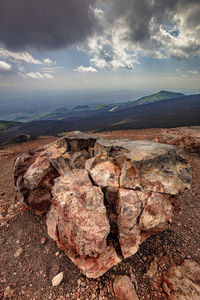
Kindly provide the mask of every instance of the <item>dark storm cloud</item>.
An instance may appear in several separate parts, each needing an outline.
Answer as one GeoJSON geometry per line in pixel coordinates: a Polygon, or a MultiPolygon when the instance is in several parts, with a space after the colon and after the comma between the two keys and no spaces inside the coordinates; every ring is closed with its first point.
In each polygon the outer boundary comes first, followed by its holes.
{"type": "Polygon", "coordinates": [[[136,51],[143,50],[149,53],[148,51],[168,51],[167,55],[179,58],[188,58],[192,55],[198,54],[200,50],[200,0],[0,0],[0,44],[3,43],[7,49],[16,51],[34,48],[41,50],[49,50],[67,47],[78,43],[87,42],[87,37],[92,36],[95,38],[101,37],[102,46],[97,42],[98,51],[90,50],[90,53],[98,52],[99,59],[103,59],[107,63],[114,59],[116,46],[113,41],[112,37],[113,33],[117,34],[117,26],[119,20],[123,20],[121,27],[127,28],[126,32],[121,36],[117,35],[120,40],[126,42],[126,47],[128,42],[131,49],[136,51]],[[99,12],[102,8],[101,14],[94,10],[97,5],[99,12]]]}
{"type": "Polygon", "coordinates": [[[173,18],[176,14],[181,12],[185,13],[190,9],[190,14],[189,18],[185,20],[186,25],[193,27],[200,25],[200,20],[199,16],[200,10],[200,0],[134,0],[110,0],[108,1],[104,1],[105,4],[109,2],[109,17],[110,23],[117,19],[121,17],[125,19],[128,26],[130,30],[127,39],[136,43],[147,41],[151,38],[152,34],[151,28],[153,20],[154,26],[154,31],[159,30],[160,25],[170,24],[173,18]]]}
{"type": "Polygon", "coordinates": [[[4,44],[8,49],[15,50],[23,50],[29,48],[34,48],[43,50],[50,49],[56,49],[69,46],[77,42],[80,42],[93,32],[95,20],[93,12],[90,8],[95,5],[95,0],[16,0],[0,0],[0,42],[4,44]]]}

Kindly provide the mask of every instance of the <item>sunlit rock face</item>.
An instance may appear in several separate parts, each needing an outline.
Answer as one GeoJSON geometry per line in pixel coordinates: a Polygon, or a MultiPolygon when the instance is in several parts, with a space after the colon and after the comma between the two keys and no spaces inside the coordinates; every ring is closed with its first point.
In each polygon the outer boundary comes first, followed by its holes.
{"type": "Polygon", "coordinates": [[[14,171],[15,184],[24,204],[42,213],[47,213],[47,229],[49,235],[88,278],[96,278],[102,275],[110,268],[125,258],[129,257],[137,252],[140,244],[148,237],[165,229],[179,211],[180,205],[180,195],[185,189],[190,187],[191,179],[191,170],[186,160],[179,155],[175,146],[145,141],[114,140],[110,141],[105,140],[78,132],[71,132],[54,143],[21,155],[16,159],[14,171]]]}

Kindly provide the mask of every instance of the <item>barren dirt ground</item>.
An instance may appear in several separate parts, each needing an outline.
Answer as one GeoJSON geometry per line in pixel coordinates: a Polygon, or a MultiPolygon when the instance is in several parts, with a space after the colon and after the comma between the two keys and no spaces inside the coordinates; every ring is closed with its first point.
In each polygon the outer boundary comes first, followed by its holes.
{"type": "MultiPolygon", "coordinates": [[[[35,215],[32,211],[26,210],[17,200],[13,180],[13,163],[19,153],[42,146],[56,139],[52,137],[49,137],[18,145],[13,145],[0,149],[0,268],[0,299],[4,298],[6,288],[10,287],[9,297],[15,299],[115,299],[112,288],[112,282],[118,274],[131,276],[134,281],[134,275],[137,282],[137,292],[139,299],[168,299],[162,288],[162,277],[170,266],[180,264],[183,260],[188,258],[200,263],[200,175],[200,154],[187,153],[182,150],[182,155],[189,161],[193,171],[193,180],[191,189],[182,195],[182,212],[165,231],[149,238],[141,245],[139,250],[135,255],[114,267],[98,280],[92,280],[86,279],[66,256],[57,248],[55,244],[47,235],[45,217],[35,215]],[[51,279],[61,271],[64,271],[64,279],[58,287],[52,287],[51,279]]],[[[147,139],[152,140],[155,134],[159,134],[162,129],[148,129],[146,130],[133,130],[98,133],[99,136],[112,139],[127,138],[134,140],[141,139],[147,139]]],[[[200,128],[182,129],[191,132],[196,131],[200,133],[200,128]]],[[[168,129],[172,131],[177,129],[168,129]]]]}

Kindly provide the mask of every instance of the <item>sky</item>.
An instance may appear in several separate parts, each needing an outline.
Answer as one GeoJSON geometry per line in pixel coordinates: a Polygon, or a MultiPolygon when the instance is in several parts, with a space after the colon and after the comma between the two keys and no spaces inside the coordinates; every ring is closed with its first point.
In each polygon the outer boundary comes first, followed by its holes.
{"type": "Polygon", "coordinates": [[[0,0],[0,98],[5,95],[43,91],[53,92],[60,91],[109,90],[128,89],[143,90],[147,89],[157,91],[162,89],[192,93],[200,93],[200,0],[194,0],[45,0],[0,0]]]}

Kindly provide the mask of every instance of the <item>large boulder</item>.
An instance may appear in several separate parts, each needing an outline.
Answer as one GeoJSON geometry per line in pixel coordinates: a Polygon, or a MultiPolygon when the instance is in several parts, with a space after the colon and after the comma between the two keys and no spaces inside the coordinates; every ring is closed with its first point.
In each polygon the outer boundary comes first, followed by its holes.
{"type": "Polygon", "coordinates": [[[117,140],[113,141],[102,140],[96,137],[78,132],[71,132],[54,143],[45,147],[20,155],[15,162],[14,176],[16,185],[24,204],[42,212],[47,212],[47,227],[49,235],[80,269],[87,277],[95,278],[100,276],[123,259],[136,253],[140,244],[151,235],[164,230],[177,214],[180,208],[180,195],[183,190],[190,187],[191,177],[191,170],[186,160],[179,155],[175,146],[144,141],[117,140]]]}

